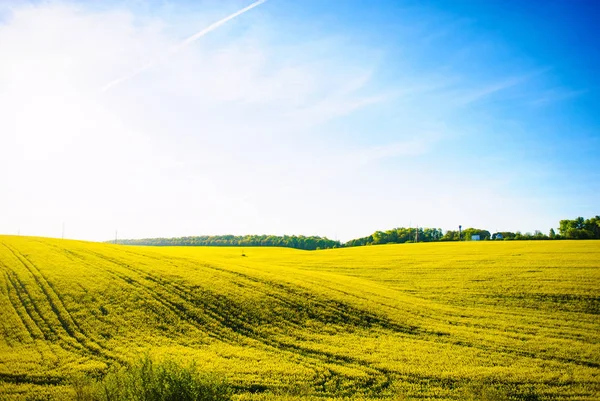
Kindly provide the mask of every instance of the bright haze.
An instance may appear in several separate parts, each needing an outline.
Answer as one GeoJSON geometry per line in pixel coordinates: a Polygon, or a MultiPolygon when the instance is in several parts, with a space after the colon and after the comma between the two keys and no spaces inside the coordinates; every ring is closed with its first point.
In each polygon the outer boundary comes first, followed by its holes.
{"type": "Polygon", "coordinates": [[[372,1],[270,0],[239,13],[253,1],[0,1],[0,233],[58,237],[62,236],[89,240],[120,238],[162,237],[209,234],[315,234],[343,241],[398,226],[419,226],[455,229],[459,225],[495,230],[547,231],[561,219],[597,215],[600,190],[600,56],[597,34],[598,3],[581,1],[528,2],[514,1],[372,1]]]}

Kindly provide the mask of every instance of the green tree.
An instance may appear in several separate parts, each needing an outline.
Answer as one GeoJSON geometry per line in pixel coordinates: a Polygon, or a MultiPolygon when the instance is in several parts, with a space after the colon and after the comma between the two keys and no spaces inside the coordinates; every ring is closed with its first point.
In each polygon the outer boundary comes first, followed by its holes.
{"type": "Polygon", "coordinates": [[[458,231],[449,230],[442,236],[441,241],[456,241],[460,238],[459,237],[458,231]]]}

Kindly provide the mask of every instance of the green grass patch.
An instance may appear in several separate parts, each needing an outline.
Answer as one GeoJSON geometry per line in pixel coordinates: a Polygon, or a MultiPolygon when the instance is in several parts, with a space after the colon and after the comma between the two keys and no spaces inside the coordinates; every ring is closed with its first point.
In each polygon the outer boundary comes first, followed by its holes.
{"type": "Polygon", "coordinates": [[[227,401],[231,399],[232,389],[223,377],[207,373],[200,373],[195,365],[183,366],[173,361],[155,362],[147,354],[144,358],[126,367],[111,369],[101,380],[95,380],[84,377],[73,380],[76,401],[227,401]]]}

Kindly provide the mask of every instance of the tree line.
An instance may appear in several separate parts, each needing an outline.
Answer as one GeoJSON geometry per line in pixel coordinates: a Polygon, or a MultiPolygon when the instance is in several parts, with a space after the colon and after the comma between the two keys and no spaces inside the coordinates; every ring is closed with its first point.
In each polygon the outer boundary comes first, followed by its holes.
{"type": "Polygon", "coordinates": [[[402,227],[384,231],[377,231],[369,236],[351,240],[343,244],[348,247],[368,245],[373,245],[393,243],[429,242],[438,241],[442,240],[444,235],[442,229],[438,228],[409,228],[402,227]]]}
{"type": "Polygon", "coordinates": [[[252,235],[238,236],[230,235],[217,235],[213,236],[193,236],[169,238],[126,239],[116,241],[118,244],[129,245],[172,246],[225,246],[254,247],[259,246],[284,247],[308,250],[335,248],[342,247],[342,244],[338,241],[331,240],[325,237],[313,236],[298,236],[252,235]]]}
{"type": "Polygon", "coordinates": [[[284,247],[307,250],[311,250],[386,244],[395,244],[419,242],[460,241],[471,241],[476,235],[481,240],[544,240],[567,239],[600,239],[600,215],[587,219],[581,217],[571,220],[560,220],[557,234],[552,227],[547,235],[538,230],[531,233],[512,232],[506,231],[491,233],[487,230],[474,228],[467,228],[461,231],[451,230],[444,232],[439,228],[427,228],[423,227],[413,228],[400,227],[384,231],[377,231],[368,236],[351,240],[343,244],[339,241],[317,236],[301,236],[249,235],[241,236],[227,235],[205,236],[194,236],[170,238],[126,239],[117,241],[118,244],[131,245],[172,246],[243,246],[250,247],[261,246],[284,247]]]}
{"type": "Polygon", "coordinates": [[[573,220],[560,220],[559,226],[560,236],[565,238],[576,239],[600,239],[600,216],[595,216],[586,220],[582,217],[579,217],[573,220]]]}

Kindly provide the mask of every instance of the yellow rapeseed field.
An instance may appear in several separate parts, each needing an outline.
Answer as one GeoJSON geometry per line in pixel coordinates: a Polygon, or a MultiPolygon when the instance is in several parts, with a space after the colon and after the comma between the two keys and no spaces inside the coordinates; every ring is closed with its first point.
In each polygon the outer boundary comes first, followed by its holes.
{"type": "Polygon", "coordinates": [[[112,365],[126,363],[146,353],[156,358],[186,362],[194,361],[199,369],[225,375],[234,387],[238,399],[268,399],[276,396],[288,399],[335,398],[451,399],[600,400],[600,241],[480,242],[409,244],[313,251],[273,248],[140,247],[27,237],[0,236],[0,399],[73,399],[72,379],[80,375],[99,377],[112,365]]]}

